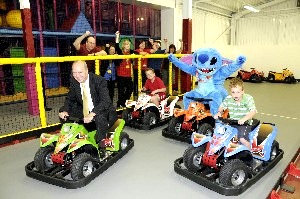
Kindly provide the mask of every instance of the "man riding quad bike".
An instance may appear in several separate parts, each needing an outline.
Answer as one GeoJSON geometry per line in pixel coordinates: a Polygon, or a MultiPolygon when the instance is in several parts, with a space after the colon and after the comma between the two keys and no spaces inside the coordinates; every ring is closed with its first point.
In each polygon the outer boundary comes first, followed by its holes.
{"type": "Polygon", "coordinates": [[[213,136],[209,136],[195,132],[192,136],[192,146],[190,147],[184,152],[183,157],[176,160],[174,166],[175,171],[181,175],[210,189],[224,195],[239,195],[257,181],[279,162],[279,161],[283,156],[283,151],[279,149],[279,145],[275,138],[277,134],[277,129],[274,124],[266,123],[260,124],[258,120],[254,120],[249,137],[251,145],[250,149],[240,143],[237,137],[237,129],[230,125],[238,125],[236,120],[232,120],[219,118],[220,120],[216,122],[213,136]]]}
{"type": "Polygon", "coordinates": [[[27,175],[36,179],[67,188],[76,188],[84,186],[114,163],[128,152],[133,146],[133,141],[129,138],[128,134],[122,131],[125,123],[123,119],[118,119],[115,123],[109,130],[106,135],[110,143],[106,148],[100,148],[98,143],[96,143],[95,137],[96,131],[94,126],[90,124],[88,125],[84,124],[82,120],[69,117],[65,123],[63,124],[59,135],[43,133],[40,137],[40,149],[35,153],[34,161],[28,164],[25,168],[27,175]]]}
{"type": "Polygon", "coordinates": [[[213,132],[213,128],[215,124],[215,120],[210,112],[209,106],[207,103],[212,99],[197,98],[191,97],[186,97],[193,100],[189,105],[187,110],[175,108],[173,116],[168,125],[168,127],[162,130],[162,135],[166,137],[185,142],[191,143],[190,137],[193,132],[203,133],[203,134],[211,136],[213,132]]]}
{"type": "Polygon", "coordinates": [[[174,108],[180,108],[180,106],[176,104],[179,98],[178,96],[170,96],[159,102],[161,103],[157,106],[151,102],[151,98],[150,91],[140,91],[143,93],[139,97],[137,101],[127,100],[125,104],[127,108],[122,112],[122,117],[125,121],[128,126],[140,129],[151,129],[158,126],[162,125],[166,123],[170,120],[173,113],[174,108]]]}

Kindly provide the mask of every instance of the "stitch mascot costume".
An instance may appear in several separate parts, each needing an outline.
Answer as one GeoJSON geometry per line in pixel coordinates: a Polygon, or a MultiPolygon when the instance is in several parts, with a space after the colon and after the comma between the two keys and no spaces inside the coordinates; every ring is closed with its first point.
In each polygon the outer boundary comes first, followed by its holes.
{"type": "Polygon", "coordinates": [[[243,64],[246,60],[246,56],[240,55],[234,62],[230,60],[223,58],[217,50],[213,48],[200,48],[191,55],[184,56],[180,60],[171,53],[168,57],[171,62],[180,69],[189,74],[196,77],[198,82],[198,86],[193,90],[189,92],[185,93],[183,99],[184,109],[187,109],[189,105],[192,100],[187,98],[188,97],[211,99],[213,100],[209,102],[210,112],[214,115],[217,113],[219,106],[224,98],[227,96],[227,92],[223,85],[226,78],[236,71],[241,68],[243,64]]]}

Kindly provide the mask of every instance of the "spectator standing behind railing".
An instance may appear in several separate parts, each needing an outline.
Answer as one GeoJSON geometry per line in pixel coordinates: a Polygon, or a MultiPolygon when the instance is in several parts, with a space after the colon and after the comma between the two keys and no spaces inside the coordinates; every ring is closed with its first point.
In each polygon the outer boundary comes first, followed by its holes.
{"type": "MultiPolygon", "coordinates": [[[[90,36],[90,31],[86,31],[84,34],[79,37],[74,41],[73,45],[77,51],[77,55],[82,56],[90,56],[103,55],[107,55],[107,53],[103,50],[100,48],[96,46],[96,41],[94,37],[95,36],[90,36]],[[86,42],[85,44],[81,44],[81,43],[86,37],[86,42]]],[[[95,61],[93,60],[88,60],[86,61],[88,68],[89,72],[91,72],[95,73],[95,61]]]]}
{"type": "MultiPolygon", "coordinates": [[[[120,65],[120,60],[116,59],[111,59],[113,60],[103,60],[101,61],[100,74],[102,76],[106,79],[109,92],[109,95],[112,101],[113,101],[115,85],[116,81],[116,67],[120,65]]],[[[106,46],[105,51],[106,51],[108,55],[114,55],[116,54],[115,47],[114,45],[106,44],[106,46]]]]}
{"type": "MultiPolygon", "coordinates": [[[[123,59],[117,67],[117,75],[118,95],[118,99],[117,106],[120,107],[125,107],[125,104],[126,100],[130,99],[131,95],[133,91],[133,83],[131,74],[132,64],[132,60],[130,59],[123,59]]],[[[117,54],[122,55],[129,55],[134,54],[134,51],[130,49],[131,43],[128,39],[123,40],[121,48],[120,48],[119,44],[120,40],[120,34],[118,30],[115,34],[116,34],[116,50],[117,54]]]]}
{"type": "MultiPolygon", "coordinates": [[[[150,68],[154,69],[154,71],[156,75],[156,76],[161,78],[161,73],[160,69],[161,71],[162,61],[164,59],[160,58],[151,58],[149,59],[148,60],[149,69],[150,68]]],[[[158,41],[154,41],[152,45],[152,49],[151,53],[154,54],[164,54],[166,53],[166,49],[161,50],[160,45],[158,41]]]]}
{"type": "MultiPolygon", "coordinates": [[[[169,63],[170,63],[168,58],[165,58],[163,61],[161,71],[161,76],[163,81],[165,85],[169,85],[169,63]]],[[[181,44],[180,49],[176,51],[176,46],[174,44],[170,44],[169,47],[169,49],[167,53],[180,54],[182,51],[183,42],[182,39],[179,39],[179,40],[181,44]]],[[[173,81],[172,81],[174,84],[174,80],[175,74],[174,65],[172,65],[172,71],[173,81]]],[[[164,39],[165,44],[167,44],[167,39],[164,39]]]]}
{"type": "MultiPolygon", "coordinates": [[[[144,40],[138,40],[138,47],[139,48],[135,49],[135,54],[144,55],[150,54],[152,49],[146,48],[146,41],[144,40]]],[[[135,59],[134,66],[134,95],[137,95],[138,90],[137,85],[138,87],[138,59],[135,59]]],[[[145,70],[148,66],[148,59],[146,58],[141,58],[141,68],[142,80],[142,84],[144,84],[146,80],[147,79],[145,74],[145,70]]],[[[152,46],[153,40],[149,38],[149,41],[152,46]]]]}

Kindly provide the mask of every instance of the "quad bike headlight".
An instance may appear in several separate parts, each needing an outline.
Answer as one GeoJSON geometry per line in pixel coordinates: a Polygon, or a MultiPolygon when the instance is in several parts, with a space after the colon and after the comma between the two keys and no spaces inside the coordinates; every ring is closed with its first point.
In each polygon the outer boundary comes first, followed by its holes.
{"type": "Polygon", "coordinates": [[[64,125],[63,131],[65,132],[69,132],[70,130],[70,126],[66,125],[65,127],[64,125]]]}

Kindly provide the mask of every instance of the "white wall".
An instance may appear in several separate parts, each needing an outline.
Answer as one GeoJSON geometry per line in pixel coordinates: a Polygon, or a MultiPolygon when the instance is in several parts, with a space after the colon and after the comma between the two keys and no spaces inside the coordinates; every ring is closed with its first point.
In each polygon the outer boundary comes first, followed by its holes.
{"type": "Polygon", "coordinates": [[[181,8],[174,8],[176,9],[168,8],[170,9],[165,9],[161,11],[161,38],[162,40],[166,38],[167,39],[169,44],[176,44],[174,45],[178,48],[179,44],[180,46],[179,39],[183,38],[182,37],[182,22],[183,24],[181,8]]]}

